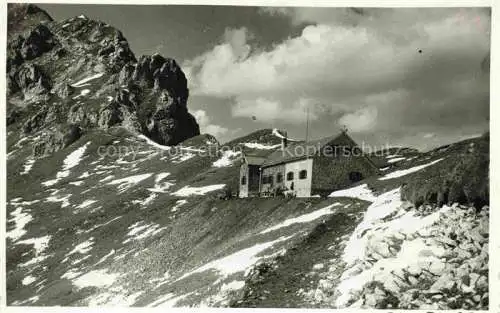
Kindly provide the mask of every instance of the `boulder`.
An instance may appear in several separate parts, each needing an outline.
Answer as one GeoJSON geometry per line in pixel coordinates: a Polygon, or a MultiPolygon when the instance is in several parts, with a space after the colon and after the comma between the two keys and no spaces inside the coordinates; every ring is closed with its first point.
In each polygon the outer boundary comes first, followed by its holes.
{"type": "Polygon", "coordinates": [[[79,125],[75,124],[70,124],[66,129],[63,134],[63,147],[66,147],[70,145],[74,142],[76,141],[82,136],[83,132],[79,125]]]}
{"type": "Polygon", "coordinates": [[[434,283],[430,288],[429,290],[432,292],[441,292],[453,289],[454,286],[456,285],[455,278],[451,273],[445,273],[437,278],[437,279],[434,283]]]}

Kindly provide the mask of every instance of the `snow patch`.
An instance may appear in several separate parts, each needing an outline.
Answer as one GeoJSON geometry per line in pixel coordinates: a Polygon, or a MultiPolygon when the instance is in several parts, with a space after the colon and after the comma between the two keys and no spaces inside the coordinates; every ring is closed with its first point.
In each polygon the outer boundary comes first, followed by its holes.
{"type": "Polygon", "coordinates": [[[102,183],[113,179],[115,176],[113,175],[109,175],[104,178],[98,181],[102,183]]]}
{"type": "Polygon", "coordinates": [[[405,157],[401,157],[399,158],[392,158],[387,161],[389,163],[395,163],[403,160],[407,160],[406,159],[405,157]]]}
{"type": "Polygon", "coordinates": [[[186,197],[187,197],[195,195],[204,195],[207,193],[219,190],[225,187],[225,184],[215,184],[217,185],[212,185],[200,187],[192,187],[186,186],[171,194],[175,196],[186,197]]]}
{"type": "Polygon", "coordinates": [[[426,164],[413,167],[408,169],[395,171],[386,175],[383,177],[379,178],[379,180],[385,180],[402,177],[403,176],[419,171],[427,167],[435,164],[443,160],[445,158],[441,158],[426,164]]]}
{"type": "Polygon", "coordinates": [[[407,211],[403,208],[399,188],[380,195],[368,208],[363,220],[355,229],[345,247],[342,258],[346,263],[346,269],[342,275],[341,280],[336,290],[341,294],[336,301],[337,307],[344,307],[363,287],[367,283],[374,280],[382,281],[389,286],[395,280],[394,272],[410,266],[437,261],[443,253],[442,248],[428,246],[421,238],[409,239],[413,235],[429,227],[439,221],[440,215],[448,211],[450,207],[444,206],[439,210],[427,216],[418,216],[415,211],[407,211]],[[393,257],[389,256],[390,238],[407,238],[402,243],[399,252],[393,257]],[[379,259],[367,269],[365,261],[374,250],[379,254],[379,259]],[[429,253],[419,254],[422,250],[430,251],[429,253]]]}
{"type": "Polygon", "coordinates": [[[27,285],[29,285],[36,281],[36,278],[34,276],[28,275],[30,276],[26,276],[22,281],[22,284],[26,286],[27,285]]]}
{"type": "Polygon", "coordinates": [[[210,270],[215,270],[224,278],[239,272],[243,272],[258,261],[264,257],[256,256],[269,248],[278,243],[288,240],[295,235],[285,237],[283,236],[275,240],[263,243],[259,243],[253,246],[236,252],[232,254],[210,262],[194,270],[183,275],[175,281],[176,282],[196,273],[204,272],[210,270]]]}
{"type": "Polygon", "coordinates": [[[154,174],[150,173],[146,173],[148,174],[143,174],[131,176],[119,179],[114,180],[106,184],[111,185],[118,185],[119,193],[123,192],[128,189],[132,187],[142,181],[152,176],[154,174]]]}
{"type": "Polygon", "coordinates": [[[92,247],[94,243],[93,239],[95,238],[91,237],[89,239],[84,242],[81,243],[74,247],[73,250],[68,253],[63,261],[62,260],[63,263],[67,261],[71,255],[78,253],[79,254],[85,254],[89,252],[93,247],[92,247]]]}
{"type": "Polygon", "coordinates": [[[330,194],[329,197],[345,197],[356,198],[367,201],[373,202],[377,198],[368,187],[367,184],[363,184],[352,188],[335,191],[330,194]]]}
{"type": "Polygon", "coordinates": [[[122,243],[124,244],[133,241],[141,240],[150,237],[155,236],[167,228],[163,227],[160,227],[160,225],[155,223],[147,224],[142,221],[140,221],[135,223],[128,227],[129,231],[126,236],[129,237],[122,243]]]}
{"type": "Polygon", "coordinates": [[[107,260],[107,259],[115,253],[115,251],[113,248],[109,253],[102,257],[94,266],[96,266],[102,263],[107,260]]]}
{"type": "Polygon", "coordinates": [[[99,201],[96,200],[86,200],[80,204],[77,208],[82,209],[83,209],[99,201]]]}
{"type": "Polygon", "coordinates": [[[212,166],[217,167],[227,167],[232,165],[235,158],[236,159],[241,153],[240,151],[236,151],[228,150],[229,151],[224,151],[222,157],[216,161],[215,162],[214,161],[212,166]]]}
{"type": "Polygon", "coordinates": [[[61,208],[64,208],[70,205],[69,198],[72,196],[70,195],[66,195],[61,197],[60,198],[56,196],[50,196],[46,198],[45,202],[52,202],[54,203],[61,202],[61,208]]]}
{"type": "Polygon", "coordinates": [[[366,237],[362,237],[361,235],[365,230],[373,228],[380,220],[389,215],[399,208],[402,203],[400,199],[400,192],[398,188],[382,194],[378,197],[375,200],[367,209],[362,222],[358,224],[355,230],[352,234],[346,247],[344,250],[343,259],[347,264],[351,264],[355,261],[364,257],[364,249],[366,245],[366,237]]]}
{"type": "Polygon", "coordinates": [[[24,165],[23,166],[24,168],[23,171],[19,174],[24,175],[28,174],[31,170],[35,162],[36,161],[32,159],[28,159],[24,165]]]}
{"type": "Polygon", "coordinates": [[[120,275],[116,274],[110,274],[105,270],[94,270],[80,276],[71,282],[78,288],[93,287],[104,287],[112,285],[120,275]]]}
{"type": "Polygon", "coordinates": [[[81,179],[90,177],[90,175],[88,171],[85,172],[77,178],[81,179]]]}
{"type": "Polygon", "coordinates": [[[41,183],[46,186],[51,186],[57,183],[60,179],[68,177],[71,169],[78,165],[82,159],[88,145],[90,145],[90,141],[85,144],[74,151],[68,155],[63,162],[63,170],[56,174],[56,179],[51,180],[41,183]]]}
{"type": "MultiPolygon", "coordinates": [[[[142,200],[132,200],[131,202],[135,204],[146,205],[147,205],[153,202],[158,196],[158,194],[154,192],[149,195],[149,196],[142,200]]],[[[153,189],[149,189],[147,190],[151,190],[153,189]]]]}
{"type": "Polygon", "coordinates": [[[196,155],[190,152],[184,153],[183,151],[182,153],[176,156],[171,159],[173,163],[181,163],[190,159],[191,159],[196,156],[196,155]]]}
{"type": "Polygon", "coordinates": [[[160,173],[156,175],[155,180],[155,184],[153,188],[148,188],[149,191],[157,193],[166,193],[166,192],[170,187],[174,185],[174,183],[170,182],[163,182],[161,181],[170,175],[170,173],[160,173]]]}
{"type": "Polygon", "coordinates": [[[96,74],[91,76],[83,79],[71,85],[73,87],[81,87],[81,85],[86,83],[92,80],[102,77],[105,74],[103,73],[98,73],[96,74]]]}
{"type": "Polygon", "coordinates": [[[9,214],[13,217],[8,220],[9,223],[13,222],[15,224],[13,229],[5,234],[9,238],[14,242],[21,238],[21,237],[27,233],[27,232],[24,228],[29,222],[33,220],[32,216],[28,213],[23,211],[23,207],[18,207],[13,211],[9,214]]]}
{"type": "MultiPolygon", "coordinates": [[[[83,97],[89,94],[90,92],[90,90],[88,89],[85,89],[81,90],[80,94],[72,98],[74,100],[79,99],[77,98],[83,97]]],[[[80,87],[81,87],[85,85],[81,85],[80,87]]]]}
{"type": "Polygon", "coordinates": [[[23,268],[26,267],[33,265],[39,264],[43,261],[47,259],[50,256],[44,255],[39,255],[41,256],[37,256],[31,259],[26,262],[19,264],[19,266],[23,268]]]}
{"type": "Polygon", "coordinates": [[[271,145],[266,145],[258,143],[243,143],[243,145],[249,148],[254,149],[268,150],[277,148],[281,146],[281,144],[271,145]]]}
{"type": "Polygon", "coordinates": [[[35,250],[35,255],[38,256],[44,251],[47,249],[51,237],[50,235],[46,235],[46,236],[31,238],[17,242],[20,244],[33,245],[35,250]]]}
{"type": "Polygon", "coordinates": [[[281,133],[280,134],[278,129],[275,128],[272,130],[272,134],[281,139],[287,139],[289,141],[299,141],[294,139],[293,139],[283,136],[281,133]]]}
{"type": "Polygon", "coordinates": [[[175,205],[171,210],[171,212],[176,212],[180,207],[188,202],[187,200],[178,200],[175,205]]]}
{"type": "Polygon", "coordinates": [[[157,143],[146,136],[141,134],[142,135],[138,135],[137,137],[143,140],[148,144],[155,147],[156,148],[163,150],[169,150],[172,148],[169,146],[165,146],[157,143]]]}
{"type": "Polygon", "coordinates": [[[107,225],[111,223],[116,220],[121,218],[121,216],[118,216],[112,219],[107,222],[100,224],[94,225],[93,227],[86,231],[84,232],[88,233],[100,227],[106,226],[107,225]]]}
{"type": "Polygon", "coordinates": [[[244,281],[239,281],[235,280],[221,286],[221,287],[220,291],[225,292],[231,291],[238,290],[244,287],[245,283],[244,281]]]}

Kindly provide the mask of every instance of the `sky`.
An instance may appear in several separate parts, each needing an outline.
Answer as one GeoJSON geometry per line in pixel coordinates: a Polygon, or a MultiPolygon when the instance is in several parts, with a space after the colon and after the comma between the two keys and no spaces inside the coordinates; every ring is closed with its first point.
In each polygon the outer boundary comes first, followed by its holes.
{"type": "Polygon", "coordinates": [[[491,10],[487,8],[346,8],[190,6],[40,4],[56,21],[83,14],[91,18],[104,21],[121,30],[136,56],[157,53],[176,59],[188,78],[190,93],[188,108],[197,119],[202,132],[216,136],[221,143],[263,128],[285,129],[291,138],[305,139],[307,116],[309,120],[308,139],[315,139],[336,134],[344,127],[357,142],[372,148],[391,146],[409,146],[424,150],[478,135],[489,130],[489,63],[491,10]]]}

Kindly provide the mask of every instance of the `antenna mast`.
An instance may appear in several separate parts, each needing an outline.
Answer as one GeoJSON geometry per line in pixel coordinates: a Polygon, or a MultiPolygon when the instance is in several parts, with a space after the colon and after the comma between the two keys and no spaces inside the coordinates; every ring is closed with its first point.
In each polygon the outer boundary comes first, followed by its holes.
{"type": "Polygon", "coordinates": [[[309,106],[306,106],[306,136],[305,140],[307,144],[308,139],[309,125],[309,106]]]}
{"type": "Polygon", "coordinates": [[[306,136],[305,140],[306,144],[306,159],[309,159],[308,151],[307,146],[308,139],[309,125],[309,107],[307,104],[306,109],[306,136]]]}

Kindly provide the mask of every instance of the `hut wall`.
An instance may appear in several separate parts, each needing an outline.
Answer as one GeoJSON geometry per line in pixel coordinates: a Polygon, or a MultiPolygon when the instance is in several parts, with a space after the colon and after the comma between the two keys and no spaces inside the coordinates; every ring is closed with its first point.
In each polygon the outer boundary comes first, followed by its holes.
{"type": "Polygon", "coordinates": [[[338,156],[334,157],[320,156],[316,156],[314,160],[312,172],[312,194],[314,195],[318,194],[325,195],[333,191],[345,188],[357,182],[358,181],[377,174],[377,170],[362,156],[338,156]]]}

